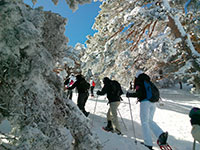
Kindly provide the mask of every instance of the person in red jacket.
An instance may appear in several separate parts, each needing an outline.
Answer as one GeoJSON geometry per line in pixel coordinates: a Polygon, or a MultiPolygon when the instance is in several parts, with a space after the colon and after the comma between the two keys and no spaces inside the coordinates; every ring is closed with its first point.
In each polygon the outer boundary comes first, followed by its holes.
{"type": "Polygon", "coordinates": [[[94,78],[91,78],[90,83],[91,93],[91,97],[94,97],[94,92],[93,92],[96,85],[96,84],[93,79],[94,78]]]}

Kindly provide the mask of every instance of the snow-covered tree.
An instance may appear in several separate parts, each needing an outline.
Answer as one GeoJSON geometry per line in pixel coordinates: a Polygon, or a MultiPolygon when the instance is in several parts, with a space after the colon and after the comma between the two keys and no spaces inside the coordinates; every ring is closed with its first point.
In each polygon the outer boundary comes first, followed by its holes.
{"type": "Polygon", "coordinates": [[[170,1],[166,0],[119,0],[105,0],[100,7],[101,9],[92,28],[98,31],[94,36],[88,36],[88,40],[86,41],[87,47],[84,59],[82,59],[88,62],[86,68],[92,68],[93,72],[100,75],[100,77],[107,76],[111,76],[112,78],[120,80],[120,82],[126,85],[132,80],[136,70],[141,69],[147,72],[154,79],[156,79],[160,70],[162,70],[164,74],[164,78],[162,80],[172,81],[173,84],[177,81],[189,82],[195,85],[198,91],[200,88],[199,82],[200,78],[199,67],[200,63],[199,42],[199,9],[197,9],[199,1],[173,0],[170,1]],[[187,7],[187,14],[184,13],[187,7]],[[194,14],[191,16],[188,14],[194,14]]]}
{"type": "MultiPolygon", "coordinates": [[[[0,150],[67,150],[65,149],[90,150],[101,149],[101,145],[95,133],[91,132],[89,121],[72,101],[64,98],[63,82],[54,71],[55,65],[63,56],[63,54],[72,61],[78,59],[79,53],[75,54],[75,52],[70,53],[70,48],[66,46],[67,39],[64,35],[66,19],[57,14],[50,12],[46,12],[39,8],[33,9],[22,2],[22,0],[1,0],[0,5],[0,77],[0,150]],[[73,57],[67,56],[69,55],[73,55],[73,57]],[[75,141],[73,146],[72,141],[75,141]]],[[[72,66],[71,64],[67,64],[68,66],[72,66]]]]}

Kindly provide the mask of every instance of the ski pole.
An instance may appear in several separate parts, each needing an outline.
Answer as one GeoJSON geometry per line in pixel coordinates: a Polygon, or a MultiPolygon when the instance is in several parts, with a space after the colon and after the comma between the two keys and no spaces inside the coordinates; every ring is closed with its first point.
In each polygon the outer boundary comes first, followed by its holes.
{"type": "Polygon", "coordinates": [[[119,114],[123,124],[126,130],[127,130],[127,128],[123,119],[119,110],[118,108],[117,110],[119,114]]]}
{"type": "Polygon", "coordinates": [[[134,124],[133,119],[132,112],[131,105],[129,97],[128,96],[129,105],[131,118],[133,131],[134,136],[135,140],[136,145],[137,143],[136,137],[134,124]]]}
{"type": "Polygon", "coordinates": [[[193,150],[195,150],[196,142],[196,140],[194,140],[193,145],[193,150]]]}
{"type": "Polygon", "coordinates": [[[95,102],[94,113],[93,113],[92,126],[93,126],[94,117],[96,110],[97,103],[98,97],[97,95],[95,102]]]}

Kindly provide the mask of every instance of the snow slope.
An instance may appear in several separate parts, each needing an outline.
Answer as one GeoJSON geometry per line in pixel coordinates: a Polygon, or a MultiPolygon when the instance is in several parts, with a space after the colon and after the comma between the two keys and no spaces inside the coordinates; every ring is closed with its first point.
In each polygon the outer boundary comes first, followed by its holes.
{"type": "MultiPolygon", "coordinates": [[[[86,106],[86,111],[89,111],[91,113],[88,119],[90,119],[91,127],[97,134],[103,144],[103,150],[143,150],[148,149],[142,145],[141,145],[139,141],[143,141],[140,121],[139,114],[139,104],[140,103],[136,104],[136,98],[130,98],[132,112],[134,124],[132,126],[129,103],[128,99],[123,94],[123,100],[119,108],[119,112],[122,116],[118,115],[121,127],[122,132],[125,136],[120,136],[114,133],[106,132],[102,130],[102,126],[106,126],[106,113],[108,109],[107,100],[105,96],[100,96],[95,98],[89,97],[86,106]],[[136,139],[135,140],[133,126],[134,125],[136,139]],[[137,145],[135,142],[137,139],[137,145]],[[94,108],[96,104],[96,109],[94,108]],[[123,118],[123,122],[121,118],[121,117],[123,118]]],[[[162,102],[157,104],[157,107],[154,120],[158,123],[163,130],[169,132],[168,143],[172,146],[173,150],[188,150],[192,149],[193,139],[191,133],[190,134],[191,128],[190,119],[188,115],[189,111],[193,106],[200,107],[200,98],[189,93],[186,87],[181,90],[176,87],[169,89],[160,89],[161,92],[162,102]]],[[[73,101],[76,103],[77,96],[74,92],[73,97],[73,101]]],[[[200,144],[196,144],[196,150],[200,149],[200,144]]],[[[155,142],[154,147],[155,150],[159,149],[155,142]]],[[[154,136],[153,139],[156,143],[156,139],[154,136]]]]}

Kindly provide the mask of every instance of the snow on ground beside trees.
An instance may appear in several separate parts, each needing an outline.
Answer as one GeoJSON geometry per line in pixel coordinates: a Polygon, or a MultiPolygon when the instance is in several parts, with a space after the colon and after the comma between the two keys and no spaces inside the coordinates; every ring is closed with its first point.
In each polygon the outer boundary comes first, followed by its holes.
{"type": "MultiPolygon", "coordinates": [[[[140,103],[136,104],[136,98],[130,98],[131,105],[136,137],[138,142],[135,144],[134,132],[133,131],[128,99],[124,95],[122,96],[123,100],[121,104],[120,103],[119,111],[123,120],[120,117],[120,115],[118,115],[121,128],[122,132],[125,136],[120,136],[116,134],[103,131],[101,126],[106,126],[106,113],[108,109],[107,100],[104,96],[100,96],[96,98],[89,97],[86,106],[86,111],[89,111],[91,113],[89,117],[91,125],[92,130],[96,132],[100,139],[103,145],[103,150],[145,150],[146,148],[142,145],[141,145],[139,141],[143,141],[140,121],[139,114],[139,107],[140,103]],[[95,104],[97,104],[95,114],[94,112],[95,104]]],[[[161,89],[162,102],[158,104],[155,115],[155,120],[160,126],[164,131],[168,131],[169,135],[168,142],[172,146],[173,150],[187,150],[192,149],[193,143],[193,138],[191,134],[191,128],[190,119],[188,115],[191,108],[195,106],[200,107],[199,97],[193,95],[189,93],[185,85],[181,91],[178,87],[167,89],[161,89]]],[[[154,145],[155,150],[159,149],[155,142],[157,138],[153,137],[154,145]]],[[[73,93],[73,100],[76,104],[77,94],[73,93]]],[[[196,144],[197,148],[195,149],[200,149],[200,144],[196,144]]]]}

